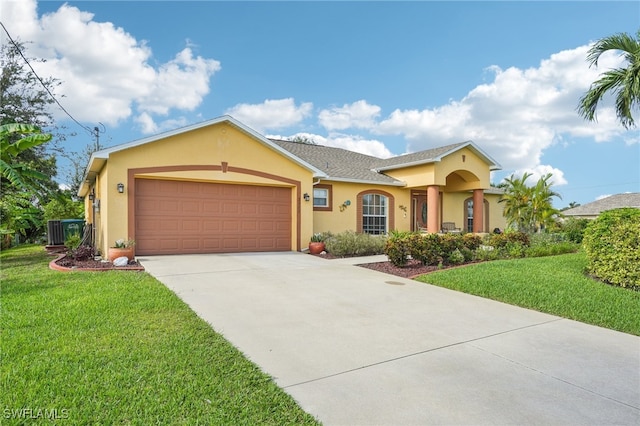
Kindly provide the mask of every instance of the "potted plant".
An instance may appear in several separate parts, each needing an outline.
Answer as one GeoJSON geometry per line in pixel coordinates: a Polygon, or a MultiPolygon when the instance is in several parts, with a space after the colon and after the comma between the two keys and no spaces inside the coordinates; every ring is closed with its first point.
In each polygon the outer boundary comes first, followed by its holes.
{"type": "Polygon", "coordinates": [[[135,241],[131,239],[126,240],[120,239],[115,241],[115,246],[108,249],[108,260],[111,262],[120,257],[127,257],[129,261],[133,261],[135,256],[134,247],[135,241]]]}
{"type": "Polygon", "coordinates": [[[323,234],[319,233],[316,233],[312,235],[309,245],[309,250],[310,254],[319,254],[323,251],[325,250],[325,245],[324,238],[323,234]]]}

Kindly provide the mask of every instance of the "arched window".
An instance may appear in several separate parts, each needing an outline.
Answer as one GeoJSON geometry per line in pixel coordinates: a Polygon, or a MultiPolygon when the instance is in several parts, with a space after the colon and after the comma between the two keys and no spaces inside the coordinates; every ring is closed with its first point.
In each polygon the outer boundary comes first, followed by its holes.
{"type": "Polygon", "coordinates": [[[383,191],[366,191],[358,194],[358,230],[363,233],[375,235],[387,234],[389,229],[393,227],[393,197],[389,194],[383,191]]]}
{"type": "MultiPolygon", "coordinates": [[[[466,199],[464,203],[464,209],[465,231],[472,233],[473,231],[473,197],[466,199]]],[[[484,198],[484,211],[483,215],[485,224],[484,225],[484,231],[488,233],[489,225],[489,205],[488,201],[484,198]]]]}

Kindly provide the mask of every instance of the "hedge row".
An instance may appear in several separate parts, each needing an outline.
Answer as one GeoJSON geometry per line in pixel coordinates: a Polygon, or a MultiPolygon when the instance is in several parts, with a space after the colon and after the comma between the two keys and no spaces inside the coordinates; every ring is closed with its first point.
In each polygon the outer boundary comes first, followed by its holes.
{"type": "Polygon", "coordinates": [[[419,261],[425,265],[454,264],[459,264],[473,259],[475,250],[479,248],[482,243],[482,237],[472,234],[457,235],[453,234],[427,234],[404,232],[393,232],[387,240],[385,247],[385,252],[390,262],[396,266],[402,266],[406,265],[410,257],[419,261]]]}
{"type": "Polygon", "coordinates": [[[610,284],[625,287],[640,289],[640,209],[632,208],[622,208],[603,212],[588,225],[584,233],[583,245],[588,259],[587,271],[610,284]]]}

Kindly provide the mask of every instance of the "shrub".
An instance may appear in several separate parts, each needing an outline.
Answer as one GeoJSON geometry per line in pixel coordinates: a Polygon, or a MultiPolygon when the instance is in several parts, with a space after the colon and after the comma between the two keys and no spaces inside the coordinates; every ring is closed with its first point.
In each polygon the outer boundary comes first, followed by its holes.
{"type": "Polygon", "coordinates": [[[392,231],[385,243],[384,253],[386,254],[389,260],[394,266],[401,267],[406,265],[408,261],[408,257],[410,253],[411,233],[409,232],[392,231]]]}
{"type": "Polygon", "coordinates": [[[565,235],[556,233],[552,234],[543,233],[541,234],[533,234],[531,237],[531,246],[525,249],[525,257],[538,257],[571,253],[578,251],[580,247],[579,245],[566,239],[565,235]]]}
{"type": "Polygon", "coordinates": [[[600,216],[589,224],[584,233],[583,245],[588,259],[587,271],[608,283],[623,287],[640,288],[640,209],[630,208],[622,208],[602,212],[600,216]]]}
{"type": "Polygon", "coordinates": [[[332,236],[326,239],[325,244],[326,251],[337,257],[364,256],[368,255],[383,254],[385,251],[385,246],[386,238],[383,236],[375,236],[367,234],[357,233],[353,231],[346,231],[332,236]]]}
{"type": "Polygon", "coordinates": [[[473,251],[479,248],[482,243],[482,239],[483,238],[478,235],[470,233],[468,233],[463,235],[462,239],[462,243],[464,247],[472,251],[473,251]]]}
{"type": "Polygon", "coordinates": [[[67,249],[71,252],[75,250],[80,246],[82,239],[79,234],[71,234],[66,238],[64,243],[67,249]]]}
{"type": "Polygon", "coordinates": [[[460,249],[456,249],[449,254],[448,259],[448,260],[451,264],[456,265],[464,263],[465,259],[465,258],[460,249]]]}
{"type": "Polygon", "coordinates": [[[500,254],[498,250],[494,249],[494,247],[486,245],[482,245],[475,250],[474,255],[475,260],[482,261],[487,261],[496,260],[500,258],[500,254]]]}
{"type": "Polygon", "coordinates": [[[70,256],[77,260],[87,260],[92,259],[95,255],[95,250],[93,246],[87,245],[81,245],[74,250],[70,252],[70,256]]]}
{"type": "Polygon", "coordinates": [[[410,253],[412,258],[418,260],[424,265],[436,265],[442,263],[444,256],[440,242],[440,236],[437,234],[424,234],[416,233],[411,236],[410,247],[410,253]]]}
{"type": "Polygon", "coordinates": [[[561,228],[561,232],[565,237],[569,241],[580,244],[583,240],[584,232],[590,221],[589,219],[585,219],[569,218],[563,223],[561,228]]]}

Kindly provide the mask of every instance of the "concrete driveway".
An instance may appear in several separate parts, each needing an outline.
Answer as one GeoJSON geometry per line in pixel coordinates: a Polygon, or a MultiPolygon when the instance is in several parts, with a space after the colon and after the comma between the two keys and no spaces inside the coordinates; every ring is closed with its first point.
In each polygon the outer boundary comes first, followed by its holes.
{"type": "Polygon", "coordinates": [[[352,259],[330,261],[295,252],[282,253],[160,256],[138,258],[148,271],[183,299],[192,309],[266,372],[307,411],[326,425],[493,424],[560,424],[567,425],[640,424],[640,338],[412,281],[351,265],[352,259]]]}

